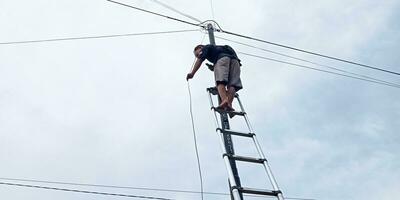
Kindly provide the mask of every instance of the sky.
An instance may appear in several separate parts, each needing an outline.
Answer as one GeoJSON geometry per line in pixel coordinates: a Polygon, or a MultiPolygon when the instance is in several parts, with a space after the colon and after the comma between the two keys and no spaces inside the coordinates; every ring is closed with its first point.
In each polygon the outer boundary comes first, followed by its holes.
{"type": "MultiPolygon", "coordinates": [[[[111,3],[104,0],[70,1],[61,0],[4,1],[0,2],[0,43],[16,41],[181,30],[197,30],[192,32],[68,41],[0,45],[0,182],[27,184],[74,189],[160,197],[175,199],[201,199],[199,194],[193,194],[72,186],[4,180],[10,178],[199,191],[200,187],[190,118],[188,86],[185,78],[191,67],[194,57],[192,51],[197,44],[209,42],[207,36],[198,28],[111,3]]],[[[400,195],[400,137],[397,130],[400,125],[400,89],[305,69],[239,54],[242,64],[242,80],[244,88],[239,94],[280,188],[286,197],[326,200],[390,200],[400,195]]],[[[241,34],[399,72],[400,24],[400,0],[310,1],[267,1],[263,0],[235,1],[220,0],[206,1],[162,0],[160,1],[201,20],[215,19],[222,29],[241,34]],[[213,3],[214,17],[209,3],[213,3]]],[[[213,75],[203,66],[190,83],[196,132],[204,183],[204,191],[228,193],[227,173],[224,165],[206,88],[214,85],[213,75]]],[[[216,32],[218,36],[361,74],[400,84],[399,76],[326,59],[216,32]]],[[[124,198],[0,185],[1,198],[10,200],[43,199],[75,200],[86,199],[120,199],[124,198]]],[[[271,189],[267,176],[260,166],[240,163],[238,167],[243,186],[271,189]]],[[[216,44],[230,44],[235,50],[323,69],[322,67],[283,57],[217,38],[216,44]]],[[[120,0],[122,2],[185,20],[190,20],[149,0],[120,0]]],[[[236,154],[255,157],[251,141],[234,137],[236,154]]],[[[238,118],[231,120],[232,129],[243,129],[243,121],[238,118]]],[[[228,199],[228,196],[205,195],[204,199],[228,199]]]]}

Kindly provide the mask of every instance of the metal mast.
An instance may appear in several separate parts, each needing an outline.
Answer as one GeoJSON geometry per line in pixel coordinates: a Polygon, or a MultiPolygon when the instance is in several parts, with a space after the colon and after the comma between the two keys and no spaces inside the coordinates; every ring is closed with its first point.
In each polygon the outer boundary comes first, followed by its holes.
{"type": "MultiPolygon", "coordinates": [[[[241,187],[240,177],[239,177],[237,168],[235,160],[226,158],[230,161],[229,162],[232,170],[232,174],[235,183],[233,183],[229,178],[229,184],[230,186],[234,186],[241,187]]],[[[226,153],[230,155],[235,155],[234,150],[234,148],[231,135],[229,134],[223,134],[224,146],[225,150],[226,148],[226,153]]],[[[213,25],[211,23],[207,24],[207,29],[209,37],[210,44],[215,45],[216,45],[214,34],[215,29],[213,25]]],[[[227,113],[223,113],[220,117],[222,128],[223,129],[230,129],[229,121],[227,113]]],[[[230,190],[232,200],[242,200],[243,196],[241,192],[237,189],[232,189],[234,190],[230,190]]],[[[218,99],[219,104],[221,103],[221,99],[219,96],[218,99]]]]}

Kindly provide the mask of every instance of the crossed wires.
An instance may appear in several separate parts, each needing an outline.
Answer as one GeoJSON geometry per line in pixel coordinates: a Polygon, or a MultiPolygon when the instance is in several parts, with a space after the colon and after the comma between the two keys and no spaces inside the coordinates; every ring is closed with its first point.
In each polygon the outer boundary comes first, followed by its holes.
{"type": "MultiPolygon", "coordinates": [[[[397,75],[400,75],[400,73],[398,72],[393,71],[376,67],[356,62],[347,60],[340,58],[335,57],[302,49],[273,42],[257,38],[236,33],[230,31],[224,30],[218,25],[218,23],[213,20],[209,20],[199,23],[194,23],[175,18],[165,15],[157,13],[147,10],[130,5],[111,0],[106,0],[108,1],[117,4],[135,9],[152,14],[167,18],[173,20],[188,24],[190,25],[197,26],[204,28],[206,23],[212,22],[218,26],[215,30],[215,31],[224,33],[251,40],[252,40],[268,44],[292,50],[325,58],[351,64],[362,67],[380,71],[397,75]]],[[[196,21],[200,21],[198,20],[196,19],[196,21]]]]}

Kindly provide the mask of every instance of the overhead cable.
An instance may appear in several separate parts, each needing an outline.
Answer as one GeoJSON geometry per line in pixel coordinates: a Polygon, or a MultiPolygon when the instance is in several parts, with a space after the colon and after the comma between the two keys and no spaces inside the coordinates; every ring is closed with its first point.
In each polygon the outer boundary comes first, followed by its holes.
{"type": "Polygon", "coordinates": [[[107,38],[124,37],[136,36],[147,35],[169,34],[174,33],[191,32],[196,31],[200,31],[197,29],[193,29],[189,30],[177,30],[169,31],[149,32],[138,33],[118,34],[110,35],[90,36],[77,37],[57,38],[46,39],[34,40],[17,41],[5,42],[0,42],[0,45],[22,44],[31,43],[53,42],[60,41],[78,40],[95,39],[107,38]]]}
{"type": "MultiPolygon", "coordinates": [[[[164,189],[149,187],[139,187],[125,186],[105,185],[99,184],[77,183],[69,182],[51,181],[43,180],[31,179],[9,178],[4,177],[0,177],[0,180],[13,181],[23,182],[38,183],[52,184],[61,185],[70,185],[75,186],[92,187],[103,188],[122,189],[135,190],[152,191],[165,192],[178,193],[195,194],[199,194],[202,192],[200,191],[185,190],[171,189],[164,189]]],[[[215,195],[226,196],[230,195],[229,193],[217,192],[206,192],[205,190],[204,194],[211,195],[215,195]]],[[[316,200],[314,199],[300,198],[292,197],[285,197],[285,199],[302,200],[316,200]]],[[[253,195],[245,195],[248,196],[255,196],[253,195]]]]}
{"type": "Polygon", "coordinates": [[[397,75],[400,75],[400,73],[398,72],[393,71],[376,67],[356,62],[339,58],[331,56],[302,49],[272,42],[265,40],[253,37],[240,34],[229,31],[224,30],[213,20],[208,20],[204,22],[200,23],[197,24],[186,21],[168,16],[140,8],[130,5],[118,2],[111,0],[107,0],[107,1],[128,7],[135,9],[152,14],[167,18],[173,20],[177,21],[191,25],[198,26],[203,28],[207,27],[203,24],[206,22],[213,22],[218,25],[218,28],[214,31],[216,31],[236,36],[260,42],[266,43],[272,45],[297,51],[301,52],[330,59],[350,64],[356,65],[362,67],[380,71],[397,75]]]}
{"type": "Polygon", "coordinates": [[[294,66],[308,69],[321,72],[332,74],[349,78],[357,79],[360,80],[374,83],[388,86],[396,88],[400,88],[400,87],[396,86],[397,85],[387,84],[385,83],[372,80],[358,77],[345,74],[343,74],[326,70],[324,70],[316,68],[298,64],[293,63],[279,60],[266,57],[252,54],[238,51],[238,53],[249,56],[258,58],[275,62],[277,62],[294,66]]]}
{"type": "Polygon", "coordinates": [[[111,0],[106,0],[108,1],[117,4],[127,7],[131,8],[148,13],[159,16],[173,20],[184,23],[195,26],[203,27],[204,29],[204,26],[199,23],[198,24],[194,23],[179,19],[165,15],[151,11],[147,10],[137,7],[130,5],[115,1],[111,0]]]}
{"type": "Polygon", "coordinates": [[[213,1],[214,0],[210,0],[210,5],[211,9],[212,19],[215,20],[214,12],[213,1]]]}
{"type": "Polygon", "coordinates": [[[159,1],[160,0],[150,0],[168,9],[181,15],[191,19],[200,23],[202,22],[202,21],[192,16],[182,12],[164,3],[159,1]]]}
{"type": "Polygon", "coordinates": [[[221,29],[220,32],[236,36],[252,40],[265,43],[272,45],[281,47],[309,54],[326,58],[338,61],[363,67],[384,72],[393,74],[398,75],[400,75],[400,73],[398,72],[391,71],[389,70],[376,67],[364,64],[335,57],[326,55],[320,53],[312,52],[310,51],[297,48],[272,42],[260,39],[253,37],[248,36],[239,34],[233,32],[227,31],[221,29]]]}
{"type": "Polygon", "coordinates": [[[389,84],[400,87],[400,85],[396,83],[394,83],[387,81],[378,79],[373,77],[355,73],[341,69],[334,67],[326,65],[311,61],[296,57],[288,55],[288,54],[281,53],[267,49],[259,47],[245,43],[240,42],[222,37],[218,36],[214,36],[217,38],[234,43],[249,47],[263,51],[268,52],[273,54],[282,56],[308,63],[319,66],[342,72],[357,76],[368,79],[389,84]]]}
{"type": "MultiPolygon", "coordinates": [[[[121,186],[111,185],[96,184],[82,183],[67,182],[53,181],[27,179],[23,179],[11,178],[0,177],[0,180],[15,181],[25,182],[38,183],[52,184],[65,185],[79,186],[90,187],[106,188],[121,189],[138,190],[151,191],[168,192],[181,193],[194,194],[198,194],[202,192],[197,191],[188,190],[168,189],[144,187],[121,186]]],[[[228,195],[227,193],[215,192],[204,192],[204,194],[215,195],[228,195]]]]}
{"type": "Polygon", "coordinates": [[[84,190],[68,189],[64,188],[52,187],[43,186],[35,185],[21,184],[5,182],[0,182],[0,185],[16,186],[20,187],[24,187],[40,189],[52,190],[68,192],[82,193],[91,194],[101,195],[112,196],[126,197],[135,198],[147,199],[166,200],[173,200],[169,198],[164,198],[147,196],[135,195],[125,194],[113,193],[101,192],[84,190]]]}

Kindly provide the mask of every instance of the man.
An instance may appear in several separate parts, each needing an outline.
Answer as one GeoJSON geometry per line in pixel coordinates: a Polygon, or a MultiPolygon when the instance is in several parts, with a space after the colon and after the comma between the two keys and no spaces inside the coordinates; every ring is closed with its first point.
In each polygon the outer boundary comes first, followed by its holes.
{"type": "Polygon", "coordinates": [[[215,45],[197,45],[194,49],[194,54],[197,59],[194,66],[192,71],[187,75],[186,80],[192,79],[199,68],[205,59],[214,64],[213,66],[209,65],[210,70],[214,71],[215,80],[218,92],[221,99],[221,102],[217,109],[221,109],[227,111],[234,111],[232,106],[232,102],[234,98],[236,92],[242,89],[242,85],[240,77],[240,60],[237,56],[235,51],[231,47],[227,45],[223,46],[215,45]]]}

